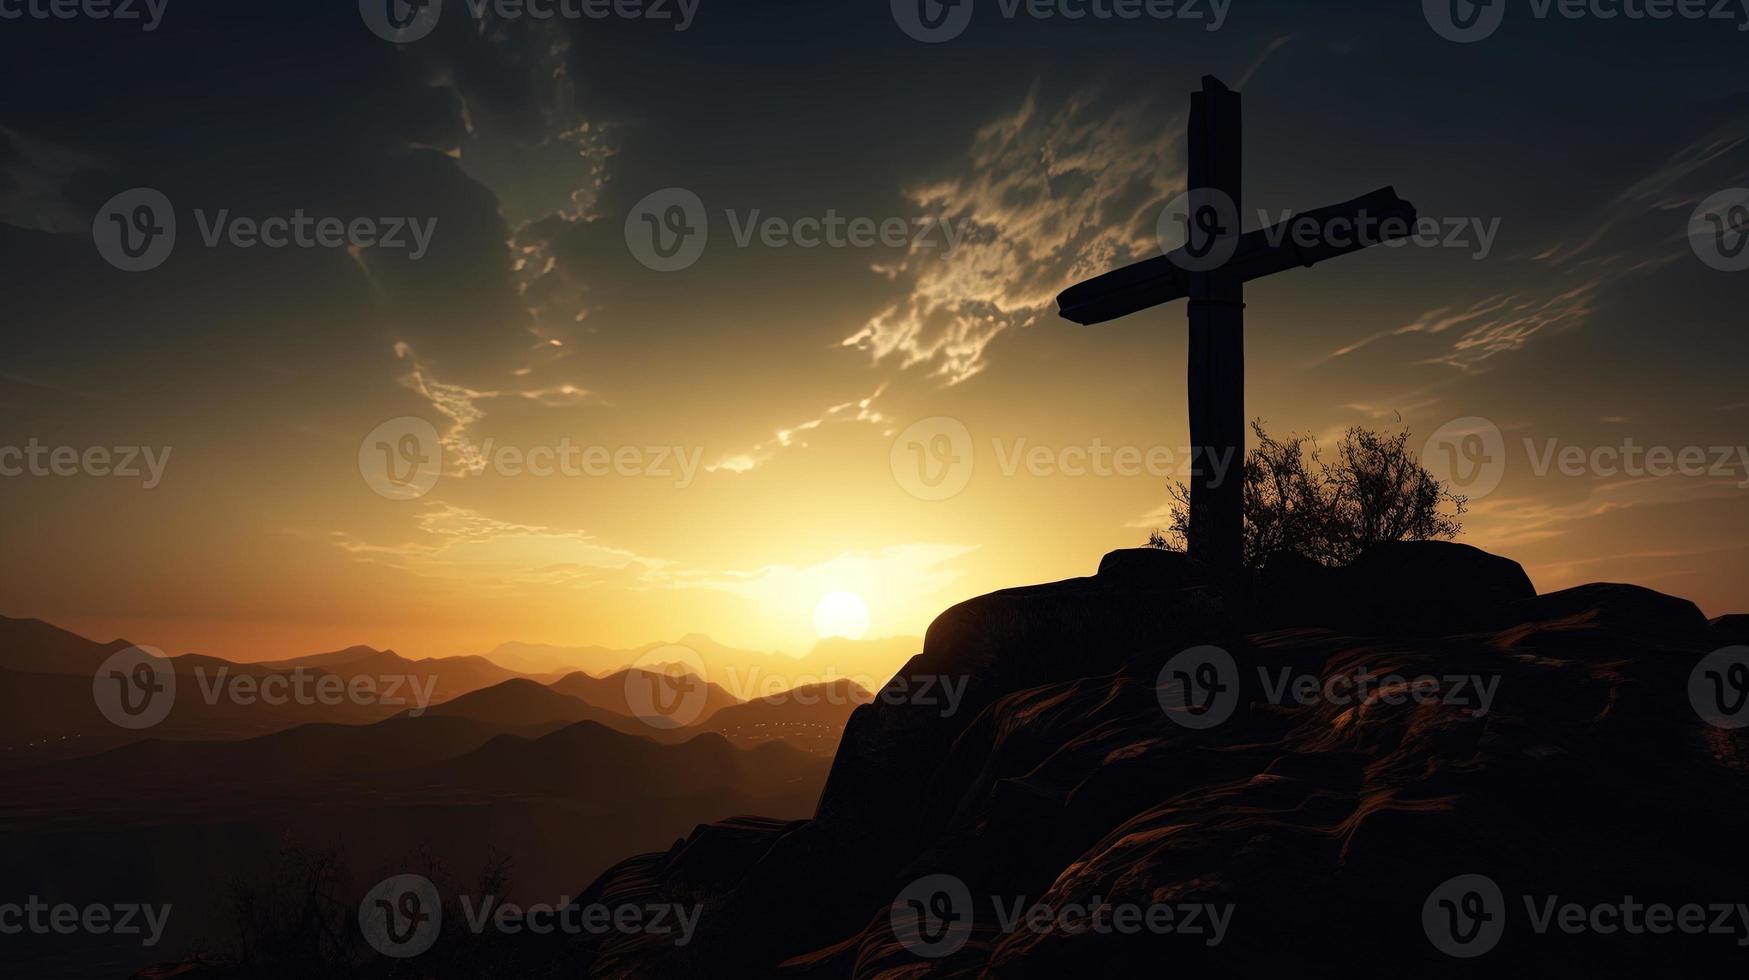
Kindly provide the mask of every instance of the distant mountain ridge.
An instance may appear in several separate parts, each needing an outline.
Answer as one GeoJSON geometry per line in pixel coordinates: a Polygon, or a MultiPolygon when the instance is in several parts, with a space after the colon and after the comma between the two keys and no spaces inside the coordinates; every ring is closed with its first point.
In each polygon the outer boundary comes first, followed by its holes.
{"type": "Polygon", "coordinates": [[[665,727],[680,727],[701,723],[725,708],[739,704],[741,699],[708,680],[690,676],[676,676],[677,672],[655,669],[627,668],[605,677],[596,677],[580,671],[570,673],[548,685],[550,689],[578,699],[587,704],[637,719],[655,714],[651,709],[667,703],[679,707],[684,700],[686,718],[674,717],[681,725],[671,725],[668,718],[657,719],[665,727]],[[634,691],[641,687],[649,691],[651,704],[647,706],[633,704],[634,691]]]}
{"type": "Polygon", "coordinates": [[[702,665],[707,679],[741,700],[750,700],[797,687],[847,677],[865,688],[878,688],[891,678],[907,660],[922,649],[922,638],[903,636],[864,640],[835,637],[822,639],[804,656],[726,646],[704,634],[689,633],[674,641],[657,641],[626,649],[594,645],[571,647],[549,644],[505,642],[483,656],[500,666],[545,679],[556,679],[577,671],[599,678],[633,666],[645,666],[644,660],[675,662],[688,650],[702,665]]]}
{"type": "MultiPolygon", "coordinates": [[[[609,679],[592,679],[576,674],[592,685],[590,693],[599,703],[586,699],[556,685],[544,685],[531,678],[518,677],[429,708],[429,716],[465,718],[480,723],[509,726],[562,722],[567,724],[592,723],[620,733],[666,741],[695,735],[705,730],[700,724],[719,708],[737,703],[723,691],[711,685],[710,710],[701,714],[669,717],[655,712],[640,715],[628,702],[624,678],[628,671],[609,679]],[[616,689],[621,693],[617,708],[609,695],[616,689]]],[[[693,677],[691,683],[707,684],[693,677]]]]}
{"type": "Polygon", "coordinates": [[[38,619],[0,617],[0,670],[34,673],[59,673],[89,675],[110,655],[131,645],[128,641],[119,639],[104,643],[96,642],[38,619]]]}
{"type": "MultiPolygon", "coordinates": [[[[669,742],[719,728],[711,721],[721,712],[752,699],[758,706],[732,716],[731,739],[740,745],[757,744],[785,731],[814,754],[831,750],[850,712],[867,694],[836,696],[810,711],[796,703],[764,705],[765,698],[813,685],[807,660],[735,650],[696,633],[681,638],[691,645],[671,652],[687,663],[618,669],[598,677],[581,671],[532,677],[482,656],[412,659],[364,645],[282,660],[238,663],[195,652],[167,657],[178,680],[173,708],[163,722],[141,731],[122,730],[101,714],[93,698],[93,676],[108,658],[131,645],[125,638],[101,644],[39,620],[0,617],[0,769],[89,755],[146,739],[175,740],[248,739],[309,725],[367,726],[391,718],[428,713],[503,728],[591,722],[618,732],[669,742]],[[376,700],[262,698],[270,679],[280,679],[282,690],[301,683],[306,690],[334,690],[363,678],[376,700]],[[671,675],[700,666],[749,690],[750,699],[710,679],[693,690],[671,675]],[[724,661],[730,655],[763,659],[744,664],[724,661]]],[[[832,663],[848,661],[850,654],[909,647],[910,640],[822,645],[832,663]]],[[[662,660],[663,643],[640,648],[662,660]]]]}
{"type": "Polygon", "coordinates": [[[168,717],[148,729],[122,730],[99,709],[93,684],[106,660],[132,645],[124,638],[101,644],[39,620],[0,618],[0,864],[19,888],[128,888],[130,893],[176,895],[177,916],[166,941],[181,947],[223,931],[225,899],[236,876],[261,874],[285,841],[388,857],[422,849],[469,870],[504,856],[516,866],[515,885],[528,900],[553,898],[630,852],[665,846],[696,825],[754,811],[802,818],[818,799],[828,767],[825,731],[834,742],[855,702],[841,698],[840,717],[798,734],[796,741],[716,730],[713,719],[742,702],[717,684],[656,669],[552,678],[560,689],[479,656],[415,659],[365,646],[259,663],[236,663],[196,652],[169,656],[176,692],[168,717]],[[268,683],[343,686],[356,678],[410,677],[425,684],[431,703],[263,701],[268,683]],[[676,718],[638,717],[639,693],[660,712],[686,706],[676,718]]]}
{"type": "Polygon", "coordinates": [[[271,670],[318,669],[349,679],[360,676],[430,675],[437,679],[434,700],[444,701],[523,675],[477,655],[436,658],[408,659],[391,650],[381,651],[365,646],[355,646],[342,651],[286,660],[257,663],[253,665],[271,670]]]}
{"type": "MultiPolygon", "coordinates": [[[[151,895],[174,905],[162,949],[129,952],[140,959],[224,941],[231,934],[232,898],[237,881],[273,881],[279,854],[296,853],[295,860],[333,853],[362,877],[380,878],[379,861],[394,869],[427,854],[469,875],[502,858],[515,870],[505,901],[552,901],[630,851],[666,847],[697,824],[755,810],[798,819],[812,810],[830,762],[780,742],[743,749],[719,734],[695,731],[669,743],[588,722],[501,726],[461,717],[426,715],[362,725],[306,725],[244,741],[143,741],[97,755],[0,772],[0,865],[20,894],[151,895]]],[[[129,969],[66,972],[64,964],[37,963],[9,942],[0,976],[124,976],[129,969]]],[[[510,681],[513,693],[534,681],[510,681]]]]}
{"type": "Polygon", "coordinates": [[[708,727],[740,745],[757,745],[772,741],[781,741],[814,754],[830,757],[836,750],[852,712],[859,706],[874,701],[875,695],[846,677],[797,688],[775,697],[752,700],[724,708],[709,719],[708,727]]]}
{"type": "MultiPolygon", "coordinates": [[[[167,653],[182,673],[184,667],[272,672],[314,670],[349,678],[367,674],[435,674],[438,679],[435,700],[447,700],[523,675],[548,684],[578,671],[599,679],[631,667],[683,662],[687,650],[703,664],[706,679],[739,700],[751,700],[800,686],[849,677],[865,688],[878,688],[923,647],[922,638],[905,636],[860,640],[836,637],[822,639],[804,656],[731,647],[701,633],[688,633],[673,641],[656,641],[629,648],[503,642],[486,654],[413,659],[365,645],[291,658],[243,662],[197,653],[167,653]],[[660,651],[677,647],[669,657],[660,651]],[[638,663],[656,654],[651,664],[638,663]]],[[[90,676],[111,654],[134,645],[125,638],[99,643],[41,620],[0,616],[0,671],[90,676]]]]}

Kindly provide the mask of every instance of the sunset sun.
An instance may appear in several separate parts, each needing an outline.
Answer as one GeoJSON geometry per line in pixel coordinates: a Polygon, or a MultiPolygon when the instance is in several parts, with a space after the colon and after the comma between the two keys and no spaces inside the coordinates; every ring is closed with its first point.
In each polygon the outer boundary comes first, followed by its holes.
{"type": "Polygon", "coordinates": [[[822,638],[837,637],[860,639],[866,635],[870,624],[870,613],[867,605],[861,597],[851,592],[837,591],[824,595],[815,608],[814,623],[817,634],[822,638]]]}

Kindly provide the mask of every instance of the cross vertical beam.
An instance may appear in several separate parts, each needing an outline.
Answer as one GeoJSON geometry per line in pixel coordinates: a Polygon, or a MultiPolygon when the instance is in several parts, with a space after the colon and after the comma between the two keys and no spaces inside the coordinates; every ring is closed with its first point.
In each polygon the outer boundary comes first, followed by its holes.
{"type": "MultiPolygon", "coordinates": [[[[1237,271],[1225,266],[1190,276],[1188,303],[1189,337],[1188,379],[1190,442],[1197,456],[1191,479],[1189,546],[1193,555],[1223,581],[1237,582],[1242,569],[1243,547],[1244,345],[1243,330],[1244,280],[1237,271]]],[[[1240,96],[1211,76],[1205,76],[1202,91],[1193,94],[1189,128],[1190,235],[1217,215],[1212,199],[1232,202],[1221,221],[1238,221],[1242,213],[1242,120],[1240,96]]],[[[1220,231],[1236,239],[1244,229],[1234,226],[1220,231]]]]}
{"type": "Polygon", "coordinates": [[[1080,325],[1103,323],[1181,299],[1188,299],[1189,345],[1188,379],[1190,436],[1194,452],[1186,544],[1210,582],[1238,599],[1244,591],[1244,455],[1245,433],[1243,312],[1245,283],[1406,238],[1417,229],[1417,209],[1388,186],[1343,203],[1297,214],[1273,227],[1242,232],[1241,97],[1212,76],[1203,77],[1201,91],[1193,94],[1188,130],[1189,163],[1185,214],[1174,203],[1165,217],[1184,222],[1183,244],[1153,256],[1073,285],[1057,296],[1061,316],[1080,325]]]}

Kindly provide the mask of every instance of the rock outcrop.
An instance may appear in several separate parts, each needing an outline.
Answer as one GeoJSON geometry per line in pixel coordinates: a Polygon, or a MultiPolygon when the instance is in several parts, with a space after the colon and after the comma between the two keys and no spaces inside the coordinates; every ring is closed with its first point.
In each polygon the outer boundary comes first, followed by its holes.
{"type": "Polygon", "coordinates": [[[1171,558],[1124,551],[1108,557],[1096,577],[995,593],[950,608],[930,628],[923,652],[850,721],[814,820],[793,824],[741,823],[705,828],[666,854],[630,858],[590,890],[704,905],[699,936],[684,948],[627,935],[592,946],[585,961],[594,976],[1119,976],[1214,969],[1225,975],[1454,975],[1479,965],[1446,954],[1435,940],[1441,915],[1471,910],[1468,893],[1447,899],[1438,890],[1460,875],[1482,875],[1500,891],[1503,931],[1481,962],[1509,970],[1659,974],[1741,961],[1749,916],[1729,936],[1535,928],[1544,904],[1732,904],[1749,900],[1749,855],[1735,844],[1749,801],[1749,732],[1708,724],[1691,701],[1691,673],[1738,625],[1704,620],[1690,602],[1627,586],[1596,585],[1538,597],[1517,563],[1455,544],[1381,548],[1345,569],[1272,561],[1254,609],[1236,616],[1171,558]],[[1204,932],[1013,926],[1003,919],[1017,904],[1030,909],[1201,907],[1229,914],[1221,941],[1204,932]],[[1212,646],[1231,656],[1217,676],[1236,691],[1219,723],[1191,728],[1162,708],[1162,681],[1183,651],[1212,646]],[[953,930],[918,928],[915,888],[954,883],[953,930]]]}
{"type": "Polygon", "coordinates": [[[1720,639],[1733,644],[1749,644],[1749,614],[1735,614],[1718,617],[1712,620],[1710,624],[1720,639]]]}

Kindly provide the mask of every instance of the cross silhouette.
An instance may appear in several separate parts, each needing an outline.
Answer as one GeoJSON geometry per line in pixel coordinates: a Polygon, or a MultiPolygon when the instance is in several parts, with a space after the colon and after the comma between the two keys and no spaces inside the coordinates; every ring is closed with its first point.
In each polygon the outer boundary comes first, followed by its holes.
{"type": "Polygon", "coordinates": [[[1243,560],[1244,347],[1243,342],[1244,283],[1409,236],[1415,228],[1417,210],[1388,187],[1347,202],[1299,214],[1271,228],[1243,234],[1241,216],[1241,96],[1212,76],[1203,77],[1201,91],[1193,93],[1188,130],[1188,189],[1182,214],[1173,215],[1184,224],[1184,246],[1074,285],[1057,296],[1060,316],[1082,325],[1101,323],[1180,299],[1188,299],[1189,339],[1189,420],[1193,450],[1189,545],[1192,555],[1219,577],[1237,583],[1243,560]]]}

